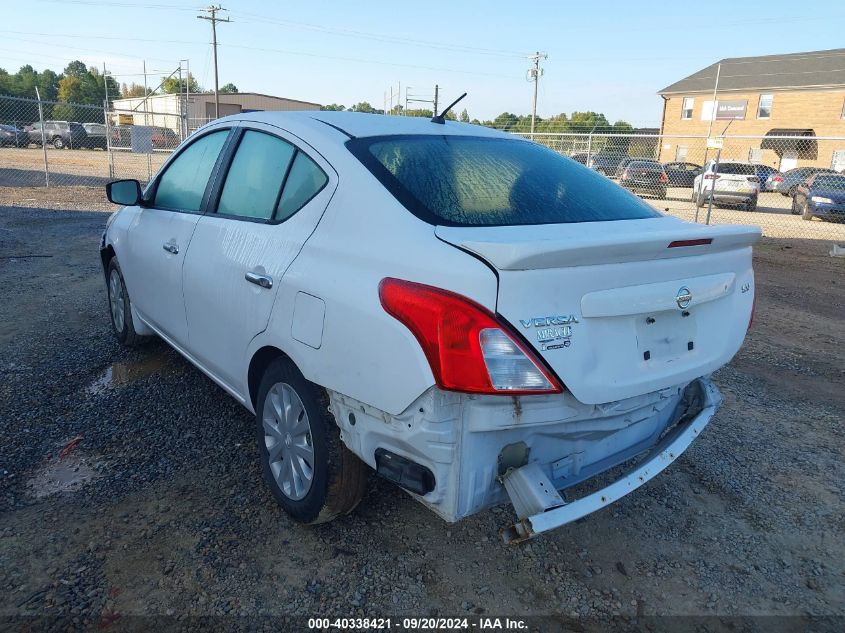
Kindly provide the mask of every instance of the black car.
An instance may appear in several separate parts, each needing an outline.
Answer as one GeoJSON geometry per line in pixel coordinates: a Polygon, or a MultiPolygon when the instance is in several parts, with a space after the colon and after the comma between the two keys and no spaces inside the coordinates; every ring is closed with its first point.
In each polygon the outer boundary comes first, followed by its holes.
{"type": "Polygon", "coordinates": [[[96,123],[86,123],[82,125],[86,132],[85,147],[91,149],[97,148],[104,149],[108,148],[106,127],[104,124],[96,123]]]}
{"type": "Polygon", "coordinates": [[[809,178],[795,189],[792,206],[792,214],[801,214],[804,220],[810,220],[814,217],[830,220],[845,221],[845,175],[841,175],[825,173],[817,173],[809,178]]]}
{"type": "Polygon", "coordinates": [[[619,163],[615,172],[613,175],[616,179],[620,178],[622,174],[629,164],[640,161],[655,162],[651,159],[644,157],[635,157],[625,156],[619,163]]]}
{"type": "Polygon", "coordinates": [[[659,199],[666,199],[668,177],[661,163],[651,160],[633,160],[628,162],[619,175],[619,184],[632,191],[651,195],[659,199]]]}
{"type": "Polygon", "coordinates": [[[662,165],[667,174],[669,185],[679,187],[692,187],[696,176],[700,174],[703,166],[692,163],[684,162],[672,162],[662,165]]]}
{"type": "Polygon", "coordinates": [[[590,157],[587,166],[592,169],[609,177],[613,177],[622,161],[628,157],[625,153],[600,151],[590,157]]]}
{"type": "MultiPolygon", "coordinates": [[[[59,121],[45,121],[43,124],[43,137],[46,143],[53,145],[56,149],[71,148],[81,148],[86,146],[87,133],[84,127],[78,122],[59,121]]],[[[37,145],[42,145],[42,125],[39,121],[31,125],[29,131],[30,141],[37,145]]]]}
{"type": "Polygon", "coordinates": [[[27,147],[30,142],[28,132],[13,125],[4,125],[0,125],[0,146],[27,147]]]}
{"type": "Polygon", "coordinates": [[[588,152],[574,152],[568,157],[584,165],[586,165],[589,159],[589,155],[588,152]]]}

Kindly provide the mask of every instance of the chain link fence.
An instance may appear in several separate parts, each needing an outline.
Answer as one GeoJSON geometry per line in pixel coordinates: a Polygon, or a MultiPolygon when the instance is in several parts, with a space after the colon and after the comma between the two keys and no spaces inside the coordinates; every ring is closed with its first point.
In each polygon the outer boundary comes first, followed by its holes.
{"type": "Polygon", "coordinates": [[[572,133],[519,133],[587,166],[637,193],[661,210],[689,221],[708,223],[747,223],[760,225],[768,237],[822,239],[845,244],[845,137],[806,136],[807,130],[792,133],[757,136],[724,136],[709,142],[706,136],[672,136],[656,134],[572,133]]]}
{"type": "Polygon", "coordinates": [[[114,179],[133,178],[146,183],[184,138],[186,129],[182,118],[177,114],[166,114],[135,110],[121,110],[97,106],[0,96],[0,187],[101,186],[114,179]]]}

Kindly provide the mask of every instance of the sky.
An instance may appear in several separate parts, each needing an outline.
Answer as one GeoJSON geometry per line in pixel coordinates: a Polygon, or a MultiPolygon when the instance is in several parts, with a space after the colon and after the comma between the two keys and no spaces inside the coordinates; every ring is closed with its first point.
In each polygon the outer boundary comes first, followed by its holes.
{"type": "MultiPolygon", "coordinates": [[[[535,0],[531,3],[457,0],[427,3],[311,0],[307,2],[244,0],[221,1],[231,22],[218,25],[219,83],[234,83],[241,92],[258,92],[313,102],[350,105],[364,100],[381,109],[392,86],[397,104],[407,95],[429,100],[438,84],[443,105],[465,92],[469,93],[462,103],[472,118],[491,119],[503,112],[530,114],[533,90],[526,77],[531,52],[544,52],[537,107],[539,117],[590,110],[604,113],[612,121],[622,119],[638,126],[656,126],[661,116],[660,89],[722,58],[844,48],[845,1],[704,2],[606,1],[600,3],[535,0]]],[[[120,83],[143,82],[143,64],[145,60],[151,87],[186,60],[202,88],[213,88],[210,22],[197,19],[203,4],[187,0],[0,0],[4,20],[0,26],[0,66],[12,73],[25,64],[60,71],[73,58],[110,71],[120,83]]]]}

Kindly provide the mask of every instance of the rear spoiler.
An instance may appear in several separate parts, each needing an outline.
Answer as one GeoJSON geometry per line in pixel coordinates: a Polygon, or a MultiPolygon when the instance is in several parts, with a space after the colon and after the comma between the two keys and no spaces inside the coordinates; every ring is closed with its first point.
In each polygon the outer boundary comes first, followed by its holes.
{"type": "Polygon", "coordinates": [[[442,240],[481,257],[499,270],[525,270],[627,262],[655,259],[664,259],[739,249],[751,246],[761,237],[761,228],[748,225],[704,225],[689,223],[670,217],[652,219],[549,225],[531,225],[498,227],[436,227],[435,234],[442,240]]]}

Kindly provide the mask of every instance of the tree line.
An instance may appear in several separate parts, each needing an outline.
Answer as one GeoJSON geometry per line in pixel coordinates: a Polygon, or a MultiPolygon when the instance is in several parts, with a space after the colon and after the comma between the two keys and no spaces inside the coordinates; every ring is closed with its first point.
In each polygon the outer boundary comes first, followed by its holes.
{"type": "MultiPolygon", "coordinates": [[[[630,124],[621,120],[611,123],[604,114],[590,111],[574,112],[569,115],[563,113],[547,118],[535,117],[535,132],[540,133],[549,132],[562,133],[566,132],[579,133],[631,133],[635,128],[630,124]]],[[[447,113],[446,118],[517,133],[529,133],[531,129],[531,115],[520,115],[504,112],[491,120],[481,120],[470,117],[466,108],[457,116],[452,112],[447,113]]],[[[320,107],[326,111],[343,111],[385,114],[385,110],[374,108],[369,102],[361,102],[348,108],[336,103],[320,107]]],[[[387,114],[426,117],[434,116],[431,109],[408,109],[406,112],[400,104],[388,110],[387,114]]]]}

